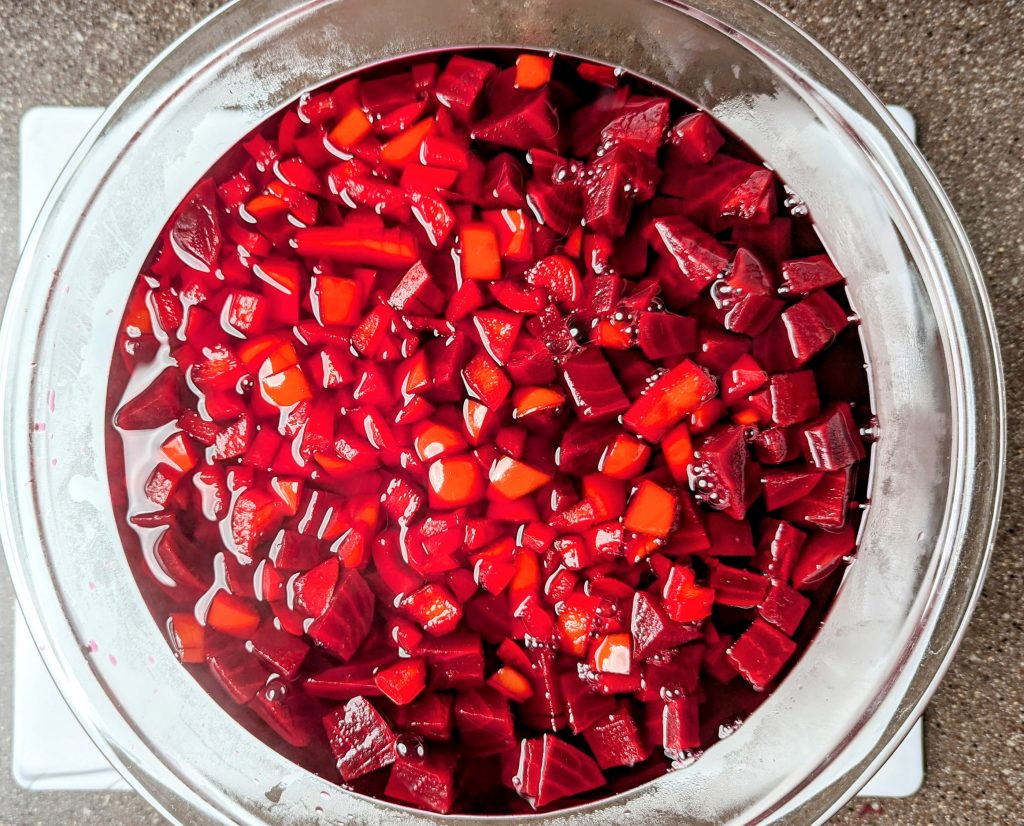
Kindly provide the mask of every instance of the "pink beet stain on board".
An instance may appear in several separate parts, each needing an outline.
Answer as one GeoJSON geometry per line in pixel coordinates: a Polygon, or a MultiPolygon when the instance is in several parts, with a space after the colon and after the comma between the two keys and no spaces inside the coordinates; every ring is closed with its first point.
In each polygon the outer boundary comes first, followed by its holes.
{"type": "Polygon", "coordinates": [[[356,791],[438,813],[523,815],[586,803],[645,783],[696,757],[736,729],[779,682],[814,635],[854,547],[868,454],[861,431],[872,420],[863,355],[841,274],[825,254],[805,207],[793,208],[780,178],[711,117],[665,90],[611,67],[545,54],[468,50],[387,64],[306,95],[256,130],[196,184],[162,230],[125,308],[111,371],[111,491],[141,588],[180,662],[207,681],[224,707],[245,706],[263,722],[256,730],[307,767],[337,766],[336,781],[356,791]]]}

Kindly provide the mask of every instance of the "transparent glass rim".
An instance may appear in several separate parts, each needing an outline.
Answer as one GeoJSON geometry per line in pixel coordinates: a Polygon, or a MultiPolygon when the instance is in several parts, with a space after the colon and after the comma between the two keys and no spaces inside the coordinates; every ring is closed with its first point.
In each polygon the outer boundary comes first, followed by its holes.
{"type": "MultiPolygon", "coordinates": [[[[979,269],[959,220],[932,171],[886,110],[861,82],[818,44],[770,10],[753,0],[710,0],[695,4],[650,0],[696,18],[740,42],[794,82],[829,90],[817,99],[824,112],[832,110],[831,94],[881,128],[890,157],[880,157],[871,146],[861,146],[911,215],[908,225],[916,225],[918,212],[935,237],[920,241],[951,275],[936,278],[948,295],[936,306],[950,313],[945,324],[956,333],[949,342],[948,363],[958,413],[955,458],[964,464],[955,474],[953,527],[947,540],[956,544],[955,569],[938,578],[928,600],[934,609],[906,661],[914,666],[914,676],[900,698],[884,698],[864,718],[878,714],[883,701],[892,706],[887,722],[867,756],[850,766],[841,779],[801,806],[810,819],[825,819],[850,798],[894,750],[930,698],[958,646],[980,592],[995,535],[1005,467],[1005,391],[993,317],[979,269]],[[840,93],[819,79],[809,64],[813,59],[839,73],[847,87],[840,93]],[[884,171],[895,162],[904,175],[889,175],[884,171]],[[962,575],[952,595],[954,572],[962,575]],[[784,42],[768,38],[781,32],[784,42]]],[[[230,820],[230,807],[197,796],[171,767],[151,766],[153,756],[125,743],[109,726],[108,711],[95,708],[83,688],[81,671],[71,667],[72,652],[60,647],[74,633],[64,616],[54,617],[40,609],[37,588],[47,587],[27,574],[48,557],[33,485],[26,486],[36,469],[27,440],[31,418],[28,399],[38,394],[28,365],[39,342],[25,334],[25,319],[43,318],[51,296],[39,278],[54,261],[45,250],[56,241],[46,231],[63,207],[61,194],[99,141],[122,140],[112,128],[130,115],[123,107],[144,83],[157,76],[175,77],[181,67],[195,61],[194,48],[214,46],[212,61],[232,44],[238,28],[227,27],[223,39],[217,39],[220,22],[239,12],[244,0],[234,0],[192,29],[156,58],[123,92],[94,127],[61,176],[29,238],[9,297],[0,338],[0,377],[10,394],[2,415],[2,538],[16,593],[34,637],[60,689],[103,752],[149,802],[173,821],[177,817],[140,777],[142,770],[215,819],[230,820]]],[[[255,2],[248,19],[285,13],[286,1],[255,2]]],[[[558,818],[601,806],[595,805],[539,817],[558,818]]],[[[865,719],[851,731],[851,739],[864,727],[865,719]]]]}

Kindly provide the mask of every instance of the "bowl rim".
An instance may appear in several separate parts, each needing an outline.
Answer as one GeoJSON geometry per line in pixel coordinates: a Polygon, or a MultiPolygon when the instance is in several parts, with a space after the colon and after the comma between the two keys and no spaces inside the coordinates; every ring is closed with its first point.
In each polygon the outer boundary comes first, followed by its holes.
{"type": "MultiPolygon", "coordinates": [[[[924,686],[906,693],[917,695],[914,703],[900,707],[870,758],[861,763],[846,792],[838,796],[822,814],[824,820],[849,800],[898,746],[936,690],[966,632],[967,624],[980,596],[996,534],[1005,476],[1006,432],[1006,403],[1004,377],[994,318],[983,277],[964,230],[944,190],[916,145],[904,134],[886,108],[851,71],[819,43],[781,15],[756,0],[741,0],[740,5],[771,15],[841,72],[879,121],[887,127],[886,141],[895,145],[927,186],[926,195],[934,200],[952,236],[951,248],[959,257],[972,305],[959,308],[977,312],[975,332],[982,346],[967,356],[970,367],[977,361],[991,373],[981,378],[996,403],[991,422],[982,422],[995,460],[985,463],[981,499],[972,502],[985,518],[975,524],[976,533],[962,542],[973,547],[979,561],[970,594],[924,686]]],[[[232,0],[189,29],[155,57],[122,91],[91,129],[59,177],[29,235],[8,297],[0,337],[0,381],[10,388],[16,365],[12,363],[22,334],[20,321],[28,298],[33,265],[51,215],[60,209],[61,193],[107,129],[139,86],[200,32],[205,31],[244,2],[232,0]]],[[[78,682],[51,637],[36,607],[18,553],[41,553],[41,547],[25,549],[24,535],[11,512],[22,493],[14,488],[9,473],[0,476],[0,494],[5,507],[0,532],[15,591],[33,637],[53,678],[87,731],[106,756],[146,800],[169,819],[174,819],[153,793],[135,778],[128,760],[111,743],[95,710],[89,707],[78,682]]],[[[0,460],[6,466],[15,452],[9,447],[24,438],[8,402],[0,415],[0,460]]],[[[722,29],[722,18],[697,6],[675,0],[652,0],[722,29]]],[[[759,41],[732,28],[730,35],[757,52],[766,49],[759,41]]],[[[703,7],[725,7],[727,3],[712,0],[698,4],[703,7]]],[[[586,810],[577,806],[554,814],[568,815],[586,810]]],[[[968,368],[969,378],[978,377],[968,368]]],[[[450,821],[464,816],[447,816],[450,821]]],[[[295,3],[296,8],[312,4],[295,3]]]]}

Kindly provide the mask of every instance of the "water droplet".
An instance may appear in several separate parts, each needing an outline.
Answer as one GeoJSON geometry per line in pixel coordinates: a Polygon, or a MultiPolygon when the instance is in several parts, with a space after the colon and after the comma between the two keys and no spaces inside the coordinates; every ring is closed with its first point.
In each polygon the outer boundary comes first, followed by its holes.
{"type": "Polygon", "coordinates": [[[425,758],[427,752],[425,743],[422,738],[415,734],[403,733],[397,738],[395,747],[398,755],[405,759],[412,760],[421,760],[425,758]]]}

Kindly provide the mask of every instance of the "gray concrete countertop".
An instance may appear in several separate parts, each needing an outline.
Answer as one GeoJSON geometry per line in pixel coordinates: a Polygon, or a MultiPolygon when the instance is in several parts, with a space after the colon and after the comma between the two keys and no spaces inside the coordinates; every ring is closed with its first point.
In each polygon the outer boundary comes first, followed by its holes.
{"type": "MultiPolygon", "coordinates": [[[[975,0],[965,4],[934,0],[769,0],[769,5],[793,19],[845,61],[886,102],[907,105],[919,120],[921,145],[959,211],[983,267],[999,323],[1009,393],[1010,463],[1001,533],[985,591],[961,651],[931,705],[926,722],[927,778],[923,790],[912,798],[873,806],[857,801],[833,821],[842,824],[1007,824],[1024,822],[1024,635],[1020,605],[1024,604],[1024,566],[1021,534],[1024,503],[1024,436],[1019,427],[1024,399],[1024,335],[1018,321],[1024,314],[1024,4],[1018,0],[975,0]]],[[[36,104],[105,105],[160,49],[219,4],[211,0],[0,0],[0,78],[0,295],[6,295],[16,260],[17,130],[21,113],[36,104]]],[[[6,569],[0,564],[0,822],[1,826],[115,824],[146,826],[162,822],[135,794],[25,793],[14,786],[10,773],[11,698],[10,693],[11,588],[6,569]]]]}

